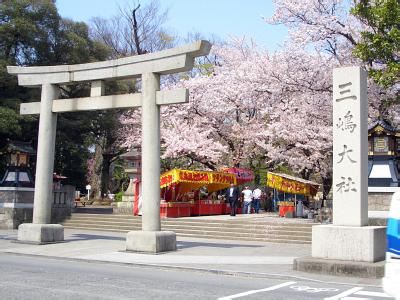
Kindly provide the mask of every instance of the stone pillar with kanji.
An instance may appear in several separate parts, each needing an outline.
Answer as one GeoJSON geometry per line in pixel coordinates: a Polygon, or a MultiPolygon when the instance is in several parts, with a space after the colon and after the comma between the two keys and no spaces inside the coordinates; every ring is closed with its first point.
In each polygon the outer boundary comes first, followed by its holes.
{"type": "Polygon", "coordinates": [[[344,67],[334,69],[333,74],[333,180],[333,224],[313,226],[312,239],[312,257],[330,260],[356,261],[373,263],[384,259],[385,255],[385,226],[368,226],[368,123],[367,74],[361,67],[344,67]]]}

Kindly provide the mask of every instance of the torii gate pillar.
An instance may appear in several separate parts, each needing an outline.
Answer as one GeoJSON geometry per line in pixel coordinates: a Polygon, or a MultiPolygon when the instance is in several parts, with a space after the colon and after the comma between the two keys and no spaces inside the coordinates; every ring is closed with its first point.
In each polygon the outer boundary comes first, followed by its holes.
{"type": "Polygon", "coordinates": [[[42,93],[41,102],[23,103],[20,109],[21,114],[40,114],[38,152],[33,216],[33,223],[20,224],[18,231],[18,240],[28,242],[40,243],[58,242],[64,240],[64,228],[58,224],[50,224],[52,196],[51,183],[53,171],[56,124],[57,113],[79,111],[128,108],[142,106],[142,192],[143,206],[142,231],[132,231],[127,234],[126,247],[127,251],[150,252],[160,252],[176,250],[176,236],[174,232],[168,231],[161,231],[160,210],[160,105],[177,104],[188,102],[188,90],[182,89],[160,91],[160,75],[177,73],[192,69],[195,57],[207,55],[212,45],[206,41],[199,41],[192,44],[159,52],[107,61],[76,65],[69,65],[34,67],[20,67],[8,66],[8,73],[18,75],[19,86],[42,87],[42,93]],[[117,80],[142,77],[142,93],[104,96],[102,82],[108,79],[117,80]],[[68,99],[58,99],[58,85],[64,85],[84,82],[91,82],[91,97],[68,99]]]}
{"type": "Polygon", "coordinates": [[[52,101],[57,98],[59,94],[59,90],[57,86],[50,84],[43,84],[41,93],[40,112],[38,142],[36,170],[34,199],[33,222],[21,224],[18,228],[18,240],[40,244],[57,242],[64,240],[64,233],[63,226],[59,224],[49,224],[51,220],[51,211],[53,199],[52,187],[53,180],[54,158],[56,132],[57,114],[52,112],[52,101]]]}
{"type": "Polygon", "coordinates": [[[175,232],[169,231],[161,231],[160,212],[160,133],[159,118],[160,116],[159,107],[156,103],[156,93],[160,88],[160,75],[152,73],[146,73],[142,75],[142,159],[142,198],[143,204],[142,227],[142,231],[131,231],[127,233],[126,247],[127,251],[151,252],[156,253],[176,250],[176,236],[175,232]],[[153,184],[157,181],[157,185],[153,184]]]}

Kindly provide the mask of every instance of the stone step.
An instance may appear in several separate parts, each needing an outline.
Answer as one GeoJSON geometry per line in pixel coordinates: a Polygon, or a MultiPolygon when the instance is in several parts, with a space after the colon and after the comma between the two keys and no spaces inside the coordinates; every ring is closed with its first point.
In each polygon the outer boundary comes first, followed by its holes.
{"type": "MultiPolygon", "coordinates": [[[[262,238],[274,236],[292,240],[301,240],[310,241],[311,237],[308,235],[287,233],[281,232],[256,233],[252,232],[226,232],[222,231],[202,230],[183,229],[173,228],[164,228],[163,226],[162,230],[168,231],[172,231],[180,234],[185,233],[202,236],[203,235],[222,235],[230,237],[241,237],[258,238],[262,238]]],[[[112,231],[117,231],[121,230],[126,231],[137,230],[141,230],[141,227],[126,226],[116,227],[104,225],[98,225],[100,226],[92,225],[72,225],[68,224],[64,227],[75,228],[96,228],[100,230],[106,229],[112,231]]]]}
{"type": "Polygon", "coordinates": [[[178,234],[178,236],[183,237],[187,237],[204,238],[208,239],[225,240],[230,240],[251,241],[255,241],[264,242],[277,243],[298,244],[311,244],[311,241],[305,241],[303,240],[299,241],[290,239],[282,239],[262,238],[239,238],[241,237],[235,238],[224,236],[212,236],[214,235],[206,236],[201,236],[189,234],[178,234]]]}
{"type": "MultiPolygon", "coordinates": [[[[255,226],[277,226],[284,227],[305,228],[309,228],[310,230],[315,223],[306,224],[302,223],[276,223],[269,221],[240,220],[236,221],[226,220],[202,220],[179,218],[181,219],[162,219],[160,223],[171,224],[199,224],[204,225],[213,224],[217,225],[226,224],[234,225],[255,226]]],[[[131,222],[137,222],[141,223],[141,217],[136,217],[121,215],[104,215],[74,214],[70,219],[79,220],[112,220],[116,222],[120,222],[124,221],[131,222]]]]}
{"type": "Polygon", "coordinates": [[[71,217],[73,218],[66,219],[65,222],[71,221],[78,222],[105,222],[118,224],[122,223],[133,224],[140,224],[142,223],[141,220],[120,219],[99,218],[81,218],[71,217]]]}
{"type": "MultiPolygon", "coordinates": [[[[291,222],[285,222],[285,220],[278,218],[267,219],[258,216],[254,218],[211,219],[199,218],[171,218],[161,219],[161,230],[174,231],[179,236],[229,240],[261,241],[268,242],[286,243],[307,244],[311,243],[311,235],[313,223],[305,223],[295,220],[291,222]]],[[[141,230],[141,225],[142,221],[141,217],[129,215],[75,213],[63,223],[64,227],[69,228],[115,232],[126,232],[134,230],[141,230]]]]}
{"type": "MultiPolygon", "coordinates": [[[[296,235],[300,234],[306,236],[310,235],[311,231],[307,228],[300,228],[278,227],[280,226],[258,227],[250,226],[246,227],[235,225],[237,226],[222,227],[218,225],[186,224],[170,224],[166,223],[161,226],[163,230],[170,230],[175,231],[183,229],[187,229],[203,231],[210,231],[236,233],[249,233],[255,232],[260,234],[273,233],[277,234],[296,235]]],[[[141,223],[135,222],[112,222],[108,220],[96,220],[67,220],[64,225],[74,226],[72,225],[99,226],[113,226],[117,228],[122,227],[126,227],[130,228],[133,226],[141,228],[141,223]]]]}
{"type": "Polygon", "coordinates": [[[295,224],[284,224],[269,222],[260,222],[256,223],[248,222],[240,222],[234,223],[230,222],[214,222],[210,221],[206,222],[198,222],[186,221],[182,220],[184,221],[162,221],[162,224],[178,225],[183,224],[190,224],[194,226],[208,225],[209,226],[223,226],[227,227],[232,226],[240,227],[240,226],[248,228],[278,227],[283,228],[295,228],[308,230],[312,231],[312,226],[310,226],[306,225],[306,226],[295,224]]]}
{"type": "MultiPolygon", "coordinates": [[[[193,234],[189,233],[182,233],[176,232],[178,237],[186,237],[203,238],[207,239],[226,240],[230,240],[253,241],[268,242],[279,243],[302,244],[311,244],[311,240],[301,240],[287,239],[279,237],[280,238],[264,237],[260,238],[256,237],[244,237],[238,236],[218,235],[212,234],[214,235],[204,234],[200,235],[197,233],[193,234]]],[[[115,232],[127,232],[135,229],[133,228],[128,230],[124,229],[105,228],[89,227],[81,226],[83,227],[72,226],[74,227],[65,226],[65,228],[77,229],[86,230],[100,231],[115,232]]],[[[136,230],[141,230],[138,227],[136,230]]]]}
{"type": "MultiPolygon", "coordinates": [[[[168,231],[173,231],[177,233],[182,233],[204,235],[219,235],[239,237],[256,237],[263,238],[269,236],[274,236],[281,237],[286,239],[299,240],[311,240],[311,236],[309,234],[305,233],[302,234],[298,232],[273,231],[269,232],[249,231],[243,231],[239,232],[234,230],[215,230],[215,228],[185,228],[169,226],[162,226],[161,229],[168,231]]],[[[79,223],[65,223],[64,226],[67,227],[75,227],[94,228],[112,230],[111,229],[128,231],[133,230],[140,230],[142,226],[133,226],[130,224],[115,226],[115,224],[79,223]]]]}
{"type": "MultiPolygon", "coordinates": [[[[166,224],[183,224],[202,225],[206,224],[212,226],[212,225],[217,226],[225,225],[234,226],[252,226],[256,227],[261,226],[278,226],[282,227],[311,229],[314,224],[309,225],[307,224],[293,224],[275,223],[270,221],[262,222],[257,222],[257,223],[249,221],[247,222],[235,222],[221,221],[205,220],[200,222],[198,221],[194,221],[191,219],[161,219],[161,223],[166,224]]],[[[92,220],[112,222],[119,222],[140,223],[142,222],[141,218],[106,218],[95,216],[85,217],[77,216],[73,216],[68,219],[75,220],[83,221],[92,220]]]]}
{"type": "Polygon", "coordinates": [[[167,230],[179,232],[187,231],[194,232],[199,232],[199,233],[203,232],[213,234],[217,234],[222,233],[228,235],[232,235],[261,236],[274,235],[281,236],[292,237],[296,239],[311,239],[311,235],[306,232],[305,233],[301,232],[285,231],[278,230],[264,231],[265,232],[259,231],[254,231],[240,230],[242,231],[234,230],[216,230],[212,228],[184,228],[172,227],[162,226],[162,230],[167,230]]]}
{"type": "Polygon", "coordinates": [[[233,239],[237,237],[253,239],[251,238],[261,238],[259,239],[268,238],[272,238],[277,239],[279,238],[287,240],[300,240],[300,241],[304,240],[311,241],[311,238],[308,236],[280,234],[266,233],[254,233],[242,232],[244,233],[236,232],[224,232],[205,230],[201,231],[199,230],[182,229],[178,230],[175,230],[176,233],[183,234],[194,234],[202,236],[203,235],[212,235],[217,236],[222,235],[226,237],[230,237],[233,239]]]}
{"type": "MultiPolygon", "coordinates": [[[[222,219],[214,218],[214,216],[198,216],[174,218],[164,218],[164,220],[190,220],[202,222],[206,220],[210,220],[218,222],[222,222],[231,221],[233,222],[242,221],[246,222],[251,221],[255,221],[264,220],[267,218],[281,220],[282,222],[289,223],[312,224],[312,220],[305,219],[299,218],[289,218],[287,219],[276,216],[278,215],[270,216],[261,214],[257,214],[247,215],[248,216],[255,216],[253,217],[245,217],[239,213],[236,217],[231,217],[228,215],[219,215],[227,218],[222,219]]],[[[130,214],[108,214],[86,213],[73,213],[73,215],[78,216],[93,216],[116,217],[135,218],[141,219],[141,216],[134,216],[130,214]]]]}

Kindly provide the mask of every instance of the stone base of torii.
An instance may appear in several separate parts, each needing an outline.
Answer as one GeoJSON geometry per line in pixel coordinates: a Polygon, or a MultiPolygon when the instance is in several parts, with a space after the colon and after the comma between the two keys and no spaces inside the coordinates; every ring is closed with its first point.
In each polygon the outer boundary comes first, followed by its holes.
{"type": "Polygon", "coordinates": [[[9,73],[18,76],[18,83],[22,86],[42,88],[41,101],[21,104],[20,114],[40,114],[36,172],[36,178],[32,224],[21,224],[18,229],[18,241],[23,242],[42,244],[59,242],[64,240],[64,230],[62,225],[50,223],[52,196],[52,183],[57,116],[57,113],[95,110],[130,108],[141,106],[142,110],[142,196],[143,206],[142,231],[132,231],[127,234],[126,247],[127,251],[152,252],[176,251],[176,236],[174,232],[166,231],[161,231],[160,212],[160,105],[177,104],[188,102],[188,90],[183,89],[160,91],[160,75],[169,74],[188,71],[193,68],[195,57],[207,55],[212,47],[208,41],[199,41],[194,43],[180,47],[143,55],[134,56],[108,61],[74,65],[47,66],[35,67],[19,67],[11,66],[7,67],[9,73]],[[118,95],[104,95],[103,80],[129,79],[130,78],[142,78],[142,93],[118,95]],[[91,85],[90,97],[67,99],[58,99],[59,93],[59,85],[65,85],[90,81],[91,85]]]}

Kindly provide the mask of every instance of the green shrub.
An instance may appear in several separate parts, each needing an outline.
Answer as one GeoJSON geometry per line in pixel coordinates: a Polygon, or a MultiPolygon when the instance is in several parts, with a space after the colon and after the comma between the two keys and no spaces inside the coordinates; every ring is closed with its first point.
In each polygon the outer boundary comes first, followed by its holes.
{"type": "Polygon", "coordinates": [[[122,201],[123,191],[121,191],[116,194],[115,195],[115,202],[120,202],[122,201]]]}

